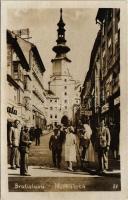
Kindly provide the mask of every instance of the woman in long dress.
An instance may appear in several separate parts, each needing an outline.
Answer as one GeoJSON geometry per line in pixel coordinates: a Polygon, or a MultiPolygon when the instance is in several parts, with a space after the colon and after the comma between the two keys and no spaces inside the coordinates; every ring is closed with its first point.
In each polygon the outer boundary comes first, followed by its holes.
{"type": "Polygon", "coordinates": [[[90,125],[86,123],[85,125],[84,123],[84,128],[86,132],[86,135],[90,142],[89,141],[89,145],[86,152],[86,156],[85,157],[86,161],[93,162],[95,161],[95,154],[94,149],[92,145],[91,139],[92,131],[90,126],[88,126],[90,125]]]}
{"type": "Polygon", "coordinates": [[[65,161],[67,162],[68,166],[68,170],[73,171],[72,166],[73,162],[76,162],[76,136],[72,133],[74,133],[74,129],[72,126],[68,128],[66,136],[65,145],[65,161]]]}

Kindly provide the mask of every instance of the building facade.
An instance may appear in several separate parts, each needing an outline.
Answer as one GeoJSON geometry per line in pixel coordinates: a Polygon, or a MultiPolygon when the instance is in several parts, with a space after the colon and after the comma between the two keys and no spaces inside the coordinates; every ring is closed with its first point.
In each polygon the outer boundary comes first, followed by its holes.
{"type": "MultiPolygon", "coordinates": [[[[104,9],[99,9],[96,18],[96,23],[100,25],[100,29],[95,40],[91,55],[90,63],[88,72],[85,78],[81,95],[81,103],[85,108],[84,113],[87,109],[92,111],[92,115],[89,117],[91,125],[94,131],[96,127],[98,127],[101,120],[104,119],[106,124],[110,129],[112,134],[113,141],[119,145],[120,125],[120,79],[119,81],[120,73],[120,9],[112,9],[102,8],[104,9]]],[[[85,117],[87,117],[85,113],[85,117]]]]}
{"type": "MultiPolygon", "coordinates": [[[[24,82],[24,78],[30,69],[30,67],[26,59],[18,42],[15,36],[16,35],[9,31],[7,31],[7,91],[8,89],[7,96],[8,94],[7,99],[8,99],[7,104],[7,121],[9,122],[11,121],[12,122],[16,119],[20,120],[21,124],[25,123],[26,118],[25,117],[25,103],[24,105],[25,97],[24,82]]],[[[26,112],[28,111],[29,113],[29,109],[26,108],[26,112]]]]}
{"type": "Polygon", "coordinates": [[[61,117],[60,113],[61,109],[60,104],[59,97],[55,96],[55,95],[52,91],[48,90],[46,90],[46,100],[47,98],[46,103],[47,101],[46,106],[46,111],[47,125],[52,125],[59,124],[61,123],[60,119],[61,121],[61,117]]]}
{"type": "Polygon", "coordinates": [[[7,87],[8,91],[7,102],[7,119],[8,123],[12,122],[16,119],[18,119],[22,125],[26,125],[29,127],[37,125],[39,125],[42,129],[43,125],[43,119],[45,118],[44,113],[44,99],[43,94],[44,90],[42,81],[43,77],[43,74],[45,70],[44,66],[38,51],[35,45],[34,45],[28,41],[16,35],[15,33],[8,30],[7,33],[7,87]]]}
{"type": "Polygon", "coordinates": [[[101,66],[101,114],[102,116],[105,120],[108,125],[111,122],[115,124],[121,123],[120,122],[120,83],[119,79],[120,75],[120,9],[99,9],[98,14],[97,12],[96,22],[100,24],[101,30],[101,45],[100,43],[101,49],[101,60],[100,58],[101,66]]]}
{"type": "Polygon", "coordinates": [[[45,68],[42,61],[37,48],[35,45],[33,45],[31,50],[31,77],[32,85],[31,83],[32,93],[32,123],[34,127],[37,125],[41,128],[43,129],[44,128],[46,124],[45,107],[46,102],[45,91],[43,84],[43,75],[45,71],[45,68]]]}

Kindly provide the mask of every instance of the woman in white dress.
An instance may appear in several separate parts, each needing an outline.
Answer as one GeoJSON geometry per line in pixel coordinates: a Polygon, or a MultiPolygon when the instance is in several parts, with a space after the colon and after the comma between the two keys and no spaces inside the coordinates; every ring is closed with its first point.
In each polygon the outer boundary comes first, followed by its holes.
{"type": "Polygon", "coordinates": [[[92,144],[91,139],[92,131],[90,125],[86,123],[85,125],[84,123],[84,128],[86,133],[86,137],[88,138],[90,142],[86,152],[85,160],[87,161],[94,162],[95,160],[95,154],[92,144]]]}
{"type": "Polygon", "coordinates": [[[65,145],[65,161],[67,162],[68,166],[68,170],[73,171],[72,167],[72,163],[75,162],[76,162],[76,136],[72,133],[74,133],[74,129],[72,126],[68,128],[66,136],[65,145]]]}

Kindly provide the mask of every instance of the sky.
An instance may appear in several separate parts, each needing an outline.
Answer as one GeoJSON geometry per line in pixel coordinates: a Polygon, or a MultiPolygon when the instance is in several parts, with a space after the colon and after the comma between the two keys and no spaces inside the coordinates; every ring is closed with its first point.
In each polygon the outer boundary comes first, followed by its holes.
{"type": "MultiPolygon", "coordinates": [[[[51,59],[55,58],[55,54],[51,49],[56,45],[57,33],[57,24],[60,18],[60,10],[55,8],[27,9],[9,9],[7,16],[7,29],[12,30],[17,30],[25,28],[29,28],[31,37],[30,42],[34,43],[37,47],[39,51],[41,57],[46,70],[44,74],[44,78],[43,80],[45,89],[48,87],[48,82],[52,73],[52,66],[51,59]]],[[[66,30],[65,37],[67,41],[67,46],[69,46],[71,50],[66,56],[72,61],[69,65],[69,70],[74,79],[79,81],[83,84],[85,77],[89,67],[90,57],[94,42],[99,29],[98,25],[95,21],[96,15],[98,10],[93,8],[82,8],[84,9],[78,8],[79,9],[74,8],[70,9],[71,8],[63,8],[63,20],[66,24],[65,28],[66,30]]]]}

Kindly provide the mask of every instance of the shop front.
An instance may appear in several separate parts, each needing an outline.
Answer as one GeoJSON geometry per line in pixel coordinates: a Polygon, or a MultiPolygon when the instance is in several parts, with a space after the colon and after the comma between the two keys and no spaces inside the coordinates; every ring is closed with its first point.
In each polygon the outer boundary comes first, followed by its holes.
{"type": "Polygon", "coordinates": [[[120,138],[119,140],[120,136],[120,96],[119,96],[115,98],[114,101],[114,117],[115,131],[115,138],[114,139],[116,147],[115,145],[115,147],[117,151],[118,157],[119,159],[120,155],[120,138]]]}
{"type": "Polygon", "coordinates": [[[45,129],[46,124],[46,120],[44,115],[41,111],[37,110],[37,107],[36,109],[34,105],[34,108],[32,112],[32,120],[33,118],[32,122],[32,126],[36,127],[37,126],[43,130],[45,129]]]}

